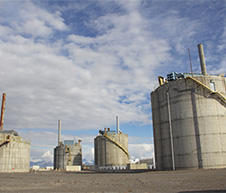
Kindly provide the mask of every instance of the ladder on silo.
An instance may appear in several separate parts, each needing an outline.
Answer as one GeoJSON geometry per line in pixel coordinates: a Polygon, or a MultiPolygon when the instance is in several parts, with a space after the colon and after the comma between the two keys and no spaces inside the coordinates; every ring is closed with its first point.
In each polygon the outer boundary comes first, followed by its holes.
{"type": "Polygon", "coordinates": [[[219,92],[218,91],[214,91],[207,86],[201,82],[192,77],[188,76],[188,77],[185,78],[188,79],[189,79],[193,81],[200,86],[211,95],[213,95],[213,99],[214,98],[217,100],[226,108],[226,97],[219,92]]]}
{"type": "Polygon", "coordinates": [[[125,152],[129,159],[129,154],[127,150],[117,142],[113,139],[111,138],[105,133],[104,136],[108,139],[114,143],[125,152]]]}

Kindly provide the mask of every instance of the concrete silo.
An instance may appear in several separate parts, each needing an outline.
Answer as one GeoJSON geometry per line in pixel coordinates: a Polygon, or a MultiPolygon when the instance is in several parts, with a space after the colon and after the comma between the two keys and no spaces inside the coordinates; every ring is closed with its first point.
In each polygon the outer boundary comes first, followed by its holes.
{"type": "Polygon", "coordinates": [[[110,168],[119,167],[123,167],[125,168],[129,162],[128,143],[128,136],[129,135],[123,134],[119,131],[119,127],[117,123],[117,131],[111,131],[109,127],[108,130],[106,127],[104,131],[99,130],[99,135],[94,139],[95,155],[95,166],[100,168],[103,167],[112,167],[110,168]]]}
{"type": "Polygon", "coordinates": [[[30,142],[23,141],[16,131],[12,130],[2,130],[4,131],[0,131],[0,172],[29,172],[30,160],[30,142]]]}
{"type": "Polygon", "coordinates": [[[81,143],[80,145],[81,140],[78,140],[78,143],[75,143],[74,140],[64,140],[64,145],[61,141],[61,122],[59,119],[59,126],[58,141],[58,145],[55,149],[54,147],[54,169],[57,170],[76,171],[81,170],[82,162],[82,148],[81,143]]]}
{"type": "Polygon", "coordinates": [[[207,74],[202,45],[198,44],[202,74],[182,74],[172,73],[167,76],[167,80],[161,77],[159,77],[160,86],[155,90],[151,94],[152,113],[154,136],[156,166],[157,170],[187,169],[198,168],[215,168],[226,167],[226,82],[224,75],[212,76],[207,74]]]}
{"type": "Polygon", "coordinates": [[[4,115],[5,107],[5,101],[6,95],[4,92],[3,96],[1,112],[0,131],[0,172],[29,172],[30,160],[30,142],[23,141],[22,139],[15,130],[3,130],[4,115]]]}

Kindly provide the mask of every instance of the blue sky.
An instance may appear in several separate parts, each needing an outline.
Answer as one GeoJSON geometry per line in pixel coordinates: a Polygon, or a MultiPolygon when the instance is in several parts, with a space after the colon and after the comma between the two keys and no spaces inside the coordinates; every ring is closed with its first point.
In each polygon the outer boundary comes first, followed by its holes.
{"type": "Polygon", "coordinates": [[[188,55],[188,48],[190,48],[192,63],[194,72],[200,72],[197,44],[203,43],[207,66],[207,71],[211,74],[226,73],[226,18],[226,0],[220,0],[197,0],[172,1],[142,0],[70,1],[7,1],[1,0],[0,6],[0,93],[7,93],[4,129],[16,129],[22,137],[31,140],[31,161],[42,160],[52,161],[53,149],[57,144],[57,127],[58,119],[62,119],[62,139],[82,139],[83,151],[83,157],[89,160],[93,160],[93,141],[99,130],[108,127],[115,129],[115,117],[119,116],[121,130],[129,136],[129,151],[132,158],[146,158],[153,157],[153,142],[150,94],[158,85],[157,77],[160,75],[165,77],[169,72],[190,72],[190,67],[188,55]]]}

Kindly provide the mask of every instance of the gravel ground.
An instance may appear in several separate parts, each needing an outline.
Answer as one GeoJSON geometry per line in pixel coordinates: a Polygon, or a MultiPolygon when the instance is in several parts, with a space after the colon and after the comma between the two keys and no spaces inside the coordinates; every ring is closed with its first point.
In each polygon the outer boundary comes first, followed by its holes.
{"type": "Polygon", "coordinates": [[[226,192],[226,169],[211,169],[206,170],[195,170],[173,171],[153,171],[138,173],[98,173],[89,171],[75,172],[61,172],[55,171],[47,172],[25,173],[0,173],[0,192],[28,193],[49,192],[90,192],[135,192],[168,193],[195,193],[193,192],[203,193],[226,192]]]}

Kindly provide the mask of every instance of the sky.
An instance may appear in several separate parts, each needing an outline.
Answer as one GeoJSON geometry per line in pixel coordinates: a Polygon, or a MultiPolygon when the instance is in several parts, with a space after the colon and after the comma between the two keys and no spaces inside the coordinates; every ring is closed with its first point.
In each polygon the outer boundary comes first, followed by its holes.
{"type": "Polygon", "coordinates": [[[199,73],[200,69],[197,46],[200,42],[203,44],[208,74],[220,74],[226,72],[226,0],[114,0],[42,0],[36,1],[16,0],[0,0],[0,94],[6,93],[6,106],[4,124],[4,129],[15,129],[24,140],[31,141],[31,161],[53,161],[53,148],[57,146],[58,134],[58,120],[61,120],[62,132],[62,140],[82,140],[83,158],[90,162],[94,159],[94,138],[98,135],[98,131],[106,127],[115,130],[116,126],[116,116],[119,116],[120,128],[129,137],[129,151],[131,159],[137,159],[152,158],[154,154],[152,119],[150,93],[158,87],[158,76],[166,77],[167,73],[176,72],[183,73],[191,71],[188,54],[188,47],[190,51],[193,71],[199,73]]]}

